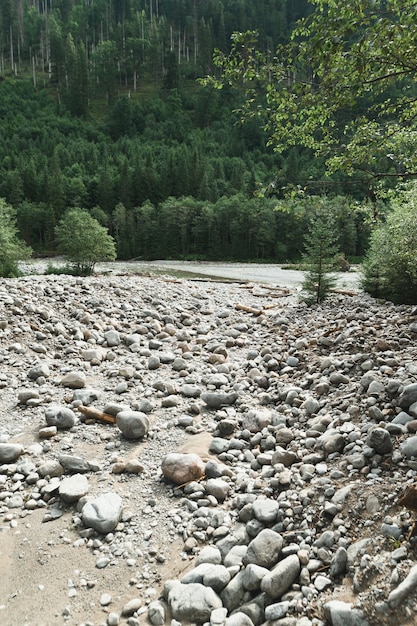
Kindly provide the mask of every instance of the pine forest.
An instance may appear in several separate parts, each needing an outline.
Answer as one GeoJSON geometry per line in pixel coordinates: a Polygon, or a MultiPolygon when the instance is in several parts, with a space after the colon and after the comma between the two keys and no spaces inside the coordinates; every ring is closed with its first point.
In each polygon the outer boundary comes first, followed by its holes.
{"type": "Polygon", "coordinates": [[[79,207],[87,210],[115,239],[118,259],[184,258],[191,259],[290,261],[301,257],[308,210],[287,209],[296,200],[285,201],[301,191],[313,204],[318,195],[334,199],[339,240],[344,254],[350,259],[365,254],[370,229],[362,213],[351,208],[371,197],[368,183],[359,177],[352,179],[342,171],[327,177],[324,159],[307,146],[291,146],[279,153],[271,147],[262,119],[254,115],[240,123],[245,92],[229,85],[217,90],[199,80],[218,71],[212,59],[215,49],[229,53],[236,32],[257,31],[259,48],[266,57],[279,46],[288,43],[297,20],[308,16],[312,9],[308,0],[85,0],[1,0],[0,15],[0,196],[14,209],[20,236],[37,254],[52,255],[56,250],[55,229],[67,210],[79,207]]]}

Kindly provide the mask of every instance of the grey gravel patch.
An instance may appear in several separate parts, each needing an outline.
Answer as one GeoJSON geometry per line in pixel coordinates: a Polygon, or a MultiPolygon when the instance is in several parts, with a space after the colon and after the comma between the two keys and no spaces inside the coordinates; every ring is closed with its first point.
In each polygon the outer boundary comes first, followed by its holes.
{"type": "MultiPolygon", "coordinates": [[[[63,597],[55,594],[56,612],[80,625],[91,622],[117,624],[123,619],[175,624],[178,620],[227,625],[262,624],[270,619],[297,626],[324,626],[325,622],[392,626],[416,619],[414,537],[406,539],[412,529],[413,512],[398,504],[398,497],[416,478],[414,389],[417,351],[410,329],[416,310],[377,302],[362,294],[352,297],[337,295],[318,308],[299,305],[294,294],[275,300],[272,286],[123,275],[81,279],[68,276],[29,277],[0,281],[0,303],[4,305],[4,322],[0,326],[0,452],[0,522],[9,541],[23,539],[19,557],[10,566],[21,581],[32,576],[30,545],[38,560],[51,563],[58,542],[65,555],[61,563],[68,589],[63,597]],[[142,419],[140,435],[131,436],[116,425],[80,417],[79,404],[94,408],[115,419],[124,412],[142,419]],[[163,459],[172,453],[197,455],[198,471],[173,480],[163,475],[163,459]],[[36,519],[50,532],[47,542],[37,544],[36,519]],[[257,316],[235,307],[240,302],[258,311],[257,316]],[[182,584],[180,600],[167,589],[182,584]],[[69,421],[58,423],[56,406],[69,421]],[[46,420],[46,411],[55,417],[52,426],[46,420]],[[167,578],[175,581],[163,591],[167,578]]],[[[7,586],[4,614],[25,623],[7,586]]],[[[44,582],[31,580],[27,593],[44,582]]]]}

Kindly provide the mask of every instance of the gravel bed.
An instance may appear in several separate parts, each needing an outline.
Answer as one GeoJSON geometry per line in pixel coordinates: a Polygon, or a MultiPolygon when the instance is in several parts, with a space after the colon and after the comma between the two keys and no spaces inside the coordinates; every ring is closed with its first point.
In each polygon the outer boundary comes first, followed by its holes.
{"type": "Polygon", "coordinates": [[[87,278],[34,274],[0,282],[0,553],[5,574],[0,599],[0,622],[8,626],[154,624],[224,626],[405,626],[417,623],[417,559],[413,520],[417,499],[414,489],[417,466],[417,309],[376,301],[363,294],[334,296],[323,305],[309,308],[297,301],[296,292],[273,283],[191,280],[167,274],[141,275],[114,271],[87,278]]]}

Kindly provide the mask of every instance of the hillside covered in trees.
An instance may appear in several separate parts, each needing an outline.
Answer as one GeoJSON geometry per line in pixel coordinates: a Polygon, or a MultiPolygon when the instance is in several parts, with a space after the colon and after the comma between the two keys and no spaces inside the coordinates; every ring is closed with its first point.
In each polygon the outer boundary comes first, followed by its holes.
{"type": "Polygon", "coordinates": [[[324,160],[313,156],[312,150],[295,146],[279,154],[269,148],[262,122],[255,117],[241,125],[239,112],[244,95],[234,88],[218,90],[198,84],[197,79],[217,70],[212,63],[214,49],[230,50],[233,33],[255,28],[259,34],[259,47],[266,55],[289,40],[296,21],[312,10],[307,0],[70,0],[2,0],[0,14],[0,196],[15,209],[20,233],[35,252],[50,253],[56,249],[55,227],[67,210],[78,206],[87,209],[116,239],[118,258],[193,257],[215,259],[268,259],[282,261],[299,257],[307,221],[305,211],[276,211],[278,202],[290,188],[302,188],[312,195],[326,193],[335,196],[341,246],[348,257],[364,254],[368,232],[360,216],[350,209],[353,202],[364,198],[369,191],[363,182],[353,182],[340,173],[331,179],[324,177],[324,160]]]}

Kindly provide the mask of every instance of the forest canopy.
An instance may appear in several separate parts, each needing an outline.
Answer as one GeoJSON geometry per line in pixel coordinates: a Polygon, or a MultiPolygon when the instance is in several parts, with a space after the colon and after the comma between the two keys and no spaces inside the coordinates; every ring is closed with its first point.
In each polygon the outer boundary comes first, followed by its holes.
{"type": "MultiPolygon", "coordinates": [[[[367,201],[371,214],[381,212],[375,201],[375,176],[381,171],[394,174],[411,172],[411,162],[369,139],[368,155],[359,157],[360,135],[377,123],[400,121],[411,128],[414,121],[382,107],[389,97],[405,104],[405,74],[378,91],[373,82],[348,96],[349,80],[342,77],[340,99],[331,106],[330,95],[346,56],[353,77],[361,69],[350,56],[357,38],[365,54],[376,22],[370,9],[382,3],[356,2],[366,19],[355,13],[349,1],[338,15],[340,3],[302,0],[165,0],[3,0],[0,9],[0,195],[14,209],[21,236],[39,254],[56,252],[56,226],[68,211],[81,206],[115,238],[119,258],[171,257],[276,260],[290,260],[302,256],[308,200],[322,194],[331,199],[343,252],[351,258],[364,254],[370,229],[357,207],[367,201]],[[221,91],[196,81],[209,74],[223,83],[221,91]],[[323,48],[322,35],[330,39],[331,55],[323,48]],[[287,200],[289,191],[297,195],[293,203],[287,200]],[[381,101],[370,107],[376,93],[381,101]]],[[[412,158],[411,136],[396,132],[397,147],[412,158]]],[[[395,29],[401,17],[400,3],[386,1],[395,29]]],[[[407,21],[409,46],[414,44],[412,22],[407,21]]],[[[385,40],[375,42],[375,54],[385,51],[385,40]]],[[[376,58],[366,66],[368,74],[376,64],[376,58]]]]}

